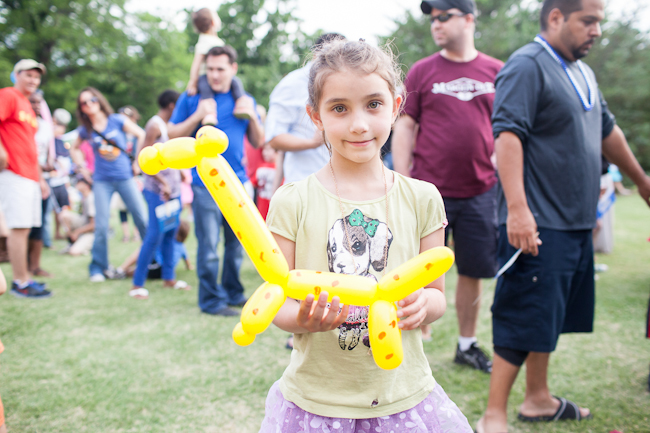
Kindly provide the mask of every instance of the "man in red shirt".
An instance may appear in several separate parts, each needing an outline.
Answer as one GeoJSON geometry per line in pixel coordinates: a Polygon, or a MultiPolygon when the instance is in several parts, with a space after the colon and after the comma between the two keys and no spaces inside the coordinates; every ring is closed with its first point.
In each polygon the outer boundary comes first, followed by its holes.
{"type": "Polygon", "coordinates": [[[10,233],[6,242],[13,273],[12,294],[19,297],[43,298],[51,296],[51,292],[45,290],[45,285],[31,280],[28,272],[27,261],[28,234],[33,227],[41,227],[41,201],[49,195],[49,187],[42,178],[37,157],[37,149],[34,137],[38,128],[37,119],[29,101],[29,96],[39,88],[41,77],[46,71],[45,66],[31,59],[23,59],[16,64],[13,71],[16,79],[14,87],[0,89],[0,202],[10,233]]]}
{"type": "Polygon", "coordinates": [[[408,74],[405,83],[407,95],[403,114],[395,125],[393,137],[393,157],[395,170],[402,174],[433,183],[439,190],[444,200],[449,224],[446,233],[452,232],[459,275],[456,294],[456,304],[460,335],[455,358],[456,363],[469,365],[487,373],[491,372],[492,364],[487,354],[479,348],[476,338],[481,279],[494,277],[496,273],[497,226],[496,221],[496,182],[495,168],[491,158],[494,152],[494,141],[492,136],[491,117],[495,91],[494,79],[504,63],[475,50],[474,40],[476,7],[474,0],[431,0],[420,3],[423,13],[430,15],[432,36],[441,51],[415,63],[408,74]]]}

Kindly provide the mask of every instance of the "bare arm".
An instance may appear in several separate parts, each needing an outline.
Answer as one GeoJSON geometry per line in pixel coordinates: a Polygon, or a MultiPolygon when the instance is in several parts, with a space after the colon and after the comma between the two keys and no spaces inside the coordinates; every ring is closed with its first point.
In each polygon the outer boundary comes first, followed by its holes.
{"type": "Polygon", "coordinates": [[[607,160],[618,166],[638,187],[639,193],[650,207],[650,179],[638,162],[630,149],[623,132],[618,125],[615,125],[613,131],[602,141],[602,151],[607,160]]]}
{"type": "Polygon", "coordinates": [[[168,123],[168,134],[170,138],[185,137],[190,136],[194,131],[206,115],[216,113],[216,102],[212,99],[206,99],[199,101],[196,111],[184,121],[177,124],[172,123],[168,123]]]}
{"type": "Polygon", "coordinates": [[[8,155],[4,146],[1,139],[0,140],[0,172],[7,168],[8,163],[8,155]]]}
{"type": "Polygon", "coordinates": [[[281,186],[283,181],[284,175],[283,167],[284,157],[284,152],[280,151],[276,154],[275,164],[276,168],[275,173],[273,184],[273,194],[281,186]]]}
{"type": "MultiPolygon", "coordinates": [[[[304,301],[298,303],[295,299],[287,298],[284,304],[280,309],[273,322],[277,326],[285,331],[297,334],[312,332],[324,332],[335,329],[343,323],[347,317],[349,308],[346,304],[339,313],[339,297],[334,297],[329,309],[326,307],[327,303],[327,292],[322,292],[316,301],[311,293],[304,301]]],[[[274,233],[273,235],[288,262],[290,271],[295,268],[295,243],[285,238],[274,233]]]]}
{"type": "Polygon", "coordinates": [[[507,226],[508,238],[509,243],[517,249],[522,248],[524,253],[538,254],[537,224],[528,205],[524,186],[523,167],[523,149],[522,144],[518,136],[510,132],[502,132],[495,141],[495,149],[497,160],[497,167],[501,184],[503,188],[508,208],[507,226]]]}
{"type": "Polygon", "coordinates": [[[245,112],[249,115],[250,119],[247,131],[247,136],[251,145],[255,148],[261,147],[264,143],[264,127],[255,108],[254,101],[250,96],[244,95],[238,99],[238,108],[240,112],[245,112]]]}
{"type": "Polygon", "coordinates": [[[95,221],[94,217],[89,217],[88,223],[71,232],[69,235],[72,240],[76,242],[76,241],[82,234],[86,233],[90,233],[94,232],[95,226],[95,221]]]}
{"type": "MultiPolygon", "coordinates": [[[[403,330],[411,330],[416,329],[421,325],[429,324],[439,319],[446,312],[446,301],[444,293],[445,289],[445,276],[443,275],[436,280],[423,288],[415,292],[398,302],[398,306],[403,307],[396,313],[400,320],[399,327],[403,330]]],[[[432,248],[444,245],[444,227],[421,239],[420,244],[420,253],[432,248]]]]}
{"type": "Polygon", "coordinates": [[[307,139],[298,137],[289,133],[279,134],[269,141],[270,146],[277,150],[284,151],[299,151],[316,148],[323,144],[324,144],[322,134],[320,131],[316,131],[313,137],[307,139]]]}
{"type": "Polygon", "coordinates": [[[5,277],[1,269],[0,270],[0,295],[4,294],[6,291],[7,285],[5,277]]]}
{"type": "Polygon", "coordinates": [[[405,176],[410,177],[410,168],[413,150],[415,146],[416,137],[416,133],[418,125],[416,121],[412,117],[407,114],[402,114],[395,124],[392,139],[392,149],[394,169],[397,172],[405,176]]]}
{"type": "Polygon", "coordinates": [[[190,72],[190,78],[186,88],[188,95],[192,96],[197,93],[197,85],[199,76],[200,66],[205,61],[205,56],[199,53],[195,53],[191,67],[190,72]]]}

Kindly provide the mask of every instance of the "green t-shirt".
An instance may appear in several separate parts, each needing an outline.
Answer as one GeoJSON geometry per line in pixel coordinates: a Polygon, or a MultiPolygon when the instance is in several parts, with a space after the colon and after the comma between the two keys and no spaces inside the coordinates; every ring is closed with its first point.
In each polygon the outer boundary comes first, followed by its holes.
{"type": "MultiPolygon", "coordinates": [[[[386,197],[362,202],[342,201],[344,219],[337,196],[326,190],[313,174],[303,181],[282,186],[273,197],[267,218],[267,225],[271,231],[296,243],[295,268],[361,275],[377,280],[382,278],[387,241],[388,251],[387,272],[419,254],[421,239],[444,226],[446,220],[443,201],[436,187],[429,183],[404,177],[395,172],[395,181],[388,195],[389,204],[388,227],[386,223],[386,197]],[[351,239],[347,243],[344,224],[351,239]]],[[[337,329],[329,332],[297,334],[294,339],[294,348],[289,365],[279,383],[284,397],[304,410],[321,416],[360,419],[390,415],[415,407],[434,389],[435,381],[423,350],[420,329],[403,332],[404,361],[394,370],[382,370],[375,364],[369,348],[367,322],[368,306],[351,306],[347,321],[337,329]]]]}

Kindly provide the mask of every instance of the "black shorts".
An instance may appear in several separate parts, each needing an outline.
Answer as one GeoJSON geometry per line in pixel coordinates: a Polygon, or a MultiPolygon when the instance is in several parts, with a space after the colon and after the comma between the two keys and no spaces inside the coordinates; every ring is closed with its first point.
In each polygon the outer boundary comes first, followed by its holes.
{"type": "Polygon", "coordinates": [[[59,213],[63,207],[70,207],[69,197],[67,191],[66,185],[58,185],[60,186],[52,187],[51,189],[53,196],[53,201],[55,212],[59,213]]]}
{"type": "Polygon", "coordinates": [[[495,276],[497,271],[497,260],[496,256],[498,231],[497,226],[496,199],[496,184],[489,191],[474,197],[461,199],[449,198],[443,198],[449,224],[445,230],[445,245],[450,231],[451,231],[454,243],[455,259],[459,274],[473,278],[491,278],[495,276]]]}
{"type": "MultiPolygon", "coordinates": [[[[493,345],[518,350],[548,353],[554,351],[560,334],[575,332],[593,332],[595,293],[592,230],[570,231],[561,231],[539,228],[542,243],[537,257],[521,254],[513,266],[498,280],[492,309],[493,317],[493,345]]],[[[508,243],[506,225],[501,225],[500,230],[498,257],[499,265],[505,264],[517,251],[508,243]]]]}
{"type": "Polygon", "coordinates": [[[41,202],[42,206],[42,219],[40,227],[33,227],[30,231],[28,239],[33,240],[43,240],[43,228],[46,222],[46,216],[49,206],[50,201],[50,197],[49,197],[41,202]]]}

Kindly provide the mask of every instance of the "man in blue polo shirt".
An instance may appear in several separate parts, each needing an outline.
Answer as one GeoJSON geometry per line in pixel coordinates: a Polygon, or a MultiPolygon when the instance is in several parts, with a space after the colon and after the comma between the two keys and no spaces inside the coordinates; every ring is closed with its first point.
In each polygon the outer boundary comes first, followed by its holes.
{"type": "MultiPolygon", "coordinates": [[[[213,99],[199,101],[199,95],[189,96],[184,92],[178,100],[170,121],[169,137],[194,136],[200,127],[202,119],[208,114],[216,113],[219,127],[229,137],[229,146],[222,156],[227,160],[242,183],[246,186],[249,181],[242,163],[244,134],[247,134],[250,143],[257,148],[264,143],[264,130],[260,119],[255,110],[255,100],[248,95],[239,103],[250,115],[250,120],[238,118],[233,115],[234,101],[230,89],[232,80],[238,69],[236,52],[231,46],[213,47],[206,55],[206,73],[208,81],[214,93],[213,99]]],[[[240,315],[228,306],[241,306],[247,301],[243,294],[244,289],[239,279],[239,271],[242,260],[242,246],[226,221],[194,168],[192,186],[194,197],[192,206],[195,220],[195,232],[198,240],[197,263],[197,272],[199,279],[198,305],[203,313],[227,316],[240,315]],[[221,284],[217,283],[219,268],[219,260],[217,249],[221,225],[224,229],[225,247],[221,284]]]]}

